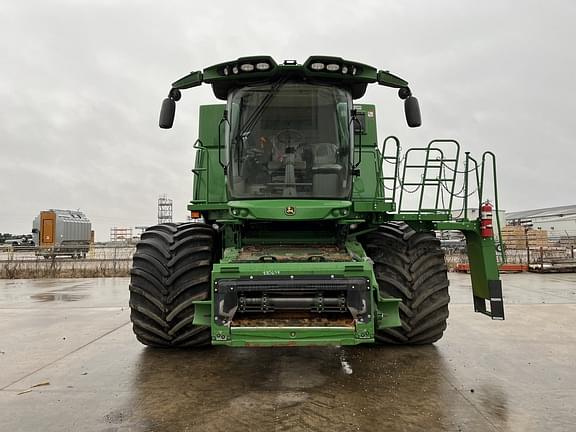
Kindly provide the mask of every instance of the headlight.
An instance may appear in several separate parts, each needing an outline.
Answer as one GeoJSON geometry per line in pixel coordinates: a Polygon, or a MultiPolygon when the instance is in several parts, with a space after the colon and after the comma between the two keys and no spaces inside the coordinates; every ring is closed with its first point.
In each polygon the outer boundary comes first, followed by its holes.
{"type": "Polygon", "coordinates": [[[247,64],[243,64],[240,66],[240,70],[241,70],[244,72],[251,72],[254,70],[254,66],[253,64],[245,63],[247,64]]]}
{"type": "Polygon", "coordinates": [[[312,63],[310,66],[311,69],[318,71],[323,70],[325,67],[324,63],[316,62],[317,63],[312,63]]]}
{"type": "Polygon", "coordinates": [[[265,71],[269,69],[270,69],[270,64],[269,64],[265,62],[261,62],[256,64],[256,69],[260,71],[265,71]]]}
{"type": "Polygon", "coordinates": [[[340,68],[341,67],[337,64],[328,64],[326,67],[327,70],[333,72],[338,71],[340,68]]]}

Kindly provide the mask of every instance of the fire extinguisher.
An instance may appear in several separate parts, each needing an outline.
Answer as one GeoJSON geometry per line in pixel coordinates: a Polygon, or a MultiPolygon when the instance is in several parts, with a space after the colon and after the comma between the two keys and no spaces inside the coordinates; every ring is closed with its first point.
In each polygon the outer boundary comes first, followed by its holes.
{"type": "Polygon", "coordinates": [[[481,237],[486,238],[492,238],[494,234],[493,227],[493,206],[488,200],[481,205],[480,210],[480,231],[481,237]]]}

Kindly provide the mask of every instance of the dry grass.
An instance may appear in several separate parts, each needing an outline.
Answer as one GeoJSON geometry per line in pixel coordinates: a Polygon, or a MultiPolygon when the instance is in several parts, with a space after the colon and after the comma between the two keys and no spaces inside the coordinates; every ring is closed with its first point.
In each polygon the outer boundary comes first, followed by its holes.
{"type": "Polygon", "coordinates": [[[0,263],[0,278],[5,279],[25,279],[48,278],[79,278],[104,277],[129,276],[132,260],[64,260],[56,258],[48,260],[23,261],[17,260],[7,260],[0,263]]]}
{"type": "Polygon", "coordinates": [[[46,259],[38,255],[38,250],[28,249],[0,248],[0,279],[12,279],[61,278],[79,278],[104,277],[129,276],[132,263],[132,257],[135,251],[134,245],[106,245],[91,247],[85,259],[75,259],[65,256],[59,256],[46,259]]]}

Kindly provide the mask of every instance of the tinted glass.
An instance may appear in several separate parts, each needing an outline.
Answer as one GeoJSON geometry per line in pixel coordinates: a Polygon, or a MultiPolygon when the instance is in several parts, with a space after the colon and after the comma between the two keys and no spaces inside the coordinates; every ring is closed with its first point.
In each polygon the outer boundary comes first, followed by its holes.
{"type": "Polygon", "coordinates": [[[331,86],[292,82],[281,84],[269,84],[246,87],[235,91],[229,98],[229,109],[231,126],[228,137],[229,189],[232,198],[279,198],[286,197],[309,198],[347,198],[350,193],[351,124],[349,118],[351,99],[347,91],[331,86]]]}

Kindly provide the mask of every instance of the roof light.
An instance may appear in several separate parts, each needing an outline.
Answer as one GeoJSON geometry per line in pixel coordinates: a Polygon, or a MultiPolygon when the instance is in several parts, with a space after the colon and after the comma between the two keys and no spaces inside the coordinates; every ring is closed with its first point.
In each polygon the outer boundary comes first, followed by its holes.
{"type": "Polygon", "coordinates": [[[347,74],[348,72],[348,68],[345,64],[342,68],[342,72],[343,74],[347,74]]]}
{"type": "Polygon", "coordinates": [[[223,74],[226,76],[230,75],[229,74],[229,70],[227,66],[223,69],[223,74]]]}
{"type": "Polygon", "coordinates": [[[256,69],[260,71],[264,71],[270,69],[270,64],[269,64],[265,62],[261,62],[256,64],[256,69]]]}
{"type": "Polygon", "coordinates": [[[232,69],[232,71],[234,74],[238,74],[238,67],[236,66],[235,65],[232,69]]]}
{"type": "Polygon", "coordinates": [[[325,64],[324,63],[316,62],[317,63],[312,63],[310,66],[311,69],[318,71],[322,70],[325,68],[325,64]]]}
{"type": "Polygon", "coordinates": [[[357,71],[356,67],[353,67],[352,70],[352,75],[356,75],[357,71]]]}
{"type": "Polygon", "coordinates": [[[327,70],[333,72],[338,71],[340,68],[341,67],[337,64],[328,64],[326,67],[327,70]]]}
{"type": "Polygon", "coordinates": [[[254,65],[249,63],[245,63],[247,64],[243,64],[240,66],[240,70],[241,70],[244,72],[250,72],[254,71],[254,65]]]}

